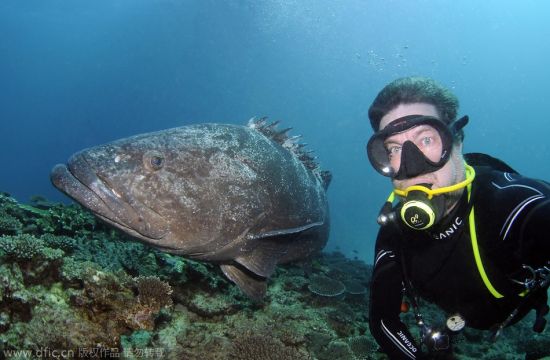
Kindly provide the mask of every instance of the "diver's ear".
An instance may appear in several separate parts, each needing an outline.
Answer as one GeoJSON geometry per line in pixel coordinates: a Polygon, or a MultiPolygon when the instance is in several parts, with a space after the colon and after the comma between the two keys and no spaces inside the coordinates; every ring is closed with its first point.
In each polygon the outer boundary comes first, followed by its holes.
{"type": "Polygon", "coordinates": [[[463,149],[463,145],[462,141],[455,141],[455,143],[453,144],[450,161],[454,162],[457,166],[460,164],[464,164],[465,160],[464,161],[463,149]]]}
{"type": "Polygon", "coordinates": [[[461,141],[456,141],[453,143],[453,147],[452,151],[456,154],[460,154],[462,157],[463,146],[463,142],[461,141]]]}

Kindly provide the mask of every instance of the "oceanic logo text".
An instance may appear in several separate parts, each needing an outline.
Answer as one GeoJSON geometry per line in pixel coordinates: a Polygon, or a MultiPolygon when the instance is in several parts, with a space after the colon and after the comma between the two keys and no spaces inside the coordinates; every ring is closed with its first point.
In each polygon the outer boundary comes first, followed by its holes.
{"type": "Polygon", "coordinates": [[[417,349],[413,344],[402,331],[399,331],[397,334],[403,341],[408,348],[413,352],[417,352],[417,349]]]}
{"type": "Polygon", "coordinates": [[[437,234],[432,235],[436,240],[445,239],[453,235],[462,225],[464,221],[461,217],[457,216],[449,227],[444,231],[437,234]]]}

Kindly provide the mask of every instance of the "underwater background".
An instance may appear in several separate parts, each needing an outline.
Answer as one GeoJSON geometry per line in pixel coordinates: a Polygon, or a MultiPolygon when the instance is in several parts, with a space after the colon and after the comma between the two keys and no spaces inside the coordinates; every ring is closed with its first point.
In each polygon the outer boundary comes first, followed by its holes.
{"type": "Polygon", "coordinates": [[[332,224],[329,248],[339,247],[343,252],[372,263],[372,250],[377,227],[375,218],[390,189],[390,183],[371,169],[364,147],[371,132],[366,109],[380,89],[394,78],[411,75],[429,76],[454,90],[461,102],[460,114],[469,114],[471,121],[466,130],[465,151],[484,151],[506,161],[528,176],[550,179],[547,108],[550,54],[550,25],[547,20],[550,4],[544,1],[473,1],[304,0],[236,1],[201,0],[25,1],[5,0],[0,3],[0,159],[1,167],[0,188],[24,203],[35,193],[57,201],[68,200],[49,184],[49,171],[54,164],[64,161],[77,150],[138,133],[201,122],[245,123],[253,116],[267,116],[294,128],[293,135],[301,134],[324,168],[333,172],[333,181],[329,190],[332,224]]]}
{"type": "MultiPolygon", "coordinates": [[[[465,152],[485,152],[502,159],[527,176],[550,180],[548,93],[550,54],[550,3],[545,1],[339,0],[93,0],[1,0],[0,7],[0,193],[0,214],[15,220],[4,227],[0,279],[0,332],[3,349],[48,347],[80,348],[90,341],[113,348],[149,349],[131,358],[223,358],[264,358],[280,352],[280,359],[301,358],[333,359],[382,358],[367,330],[366,291],[377,229],[376,216],[391,188],[390,183],[371,168],[364,149],[371,132],[367,114],[368,107],[380,89],[396,77],[415,75],[431,77],[452,89],[461,101],[460,115],[470,115],[470,124],[466,127],[465,152]],[[331,214],[331,234],[326,251],[310,270],[290,265],[279,270],[269,290],[271,302],[263,307],[250,303],[212,267],[163,254],[126,239],[95,221],[50,184],[49,170],[78,150],[131,135],[195,123],[210,122],[244,124],[252,117],[266,116],[292,128],[315,153],[323,169],[331,170],[333,179],[328,191],[331,214]],[[52,340],[43,334],[49,331],[68,334],[52,340]],[[275,342],[269,342],[258,327],[270,332],[275,342]],[[259,342],[265,345],[256,355],[250,352],[259,342]],[[207,345],[213,350],[206,355],[201,349],[207,345]],[[163,299],[150,294],[163,293],[163,299]]],[[[462,358],[505,359],[525,358],[526,344],[533,340],[528,323],[511,330],[495,349],[477,332],[468,333],[458,346],[462,358]]],[[[548,330],[539,337],[546,342],[530,358],[549,356],[548,330]]]]}

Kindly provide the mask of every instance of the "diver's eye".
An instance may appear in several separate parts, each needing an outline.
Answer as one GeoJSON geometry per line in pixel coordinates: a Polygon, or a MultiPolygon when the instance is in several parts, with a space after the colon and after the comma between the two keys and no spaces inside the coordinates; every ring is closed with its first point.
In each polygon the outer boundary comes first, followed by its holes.
{"type": "Polygon", "coordinates": [[[426,137],[422,138],[422,145],[427,146],[428,146],[433,143],[433,138],[431,137],[426,137]]]}
{"type": "Polygon", "coordinates": [[[400,146],[395,145],[393,146],[389,146],[386,148],[387,154],[390,158],[391,158],[399,154],[401,150],[402,147],[400,146]]]}
{"type": "Polygon", "coordinates": [[[165,160],[163,155],[158,152],[154,151],[152,151],[145,154],[143,160],[144,166],[148,169],[152,171],[156,171],[162,168],[164,165],[165,160]]]}

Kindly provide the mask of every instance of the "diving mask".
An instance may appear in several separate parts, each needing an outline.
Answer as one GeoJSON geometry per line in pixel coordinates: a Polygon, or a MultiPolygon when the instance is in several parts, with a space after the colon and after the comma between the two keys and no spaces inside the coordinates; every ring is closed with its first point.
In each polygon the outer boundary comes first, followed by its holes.
{"type": "Polygon", "coordinates": [[[404,190],[396,189],[392,192],[383,207],[378,217],[378,224],[385,225],[399,216],[403,223],[409,227],[416,230],[425,230],[431,227],[435,224],[445,215],[446,205],[444,195],[470,186],[475,177],[475,170],[470,166],[465,163],[466,175],[466,179],[456,184],[442,188],[432,189],[430,184],[421,184],[410,186],[404,190]],[[394,212],[393,205],[396,194],[403,199],[401,205],[394,212]]]}
{"type": "Polygon", "coordinates": [[[456,138],[458,133],[468,122],[467,115],[449,125],[436,117],[420,115],[409,115],[394,120],[383,129],[375,133],[370,139],[367,145],[367,154],[372,165],[380,174],[399,180],[411,178],[438,170],[443,167],[450,158],[453,142],[456,138]],[[404,143],[397,142],[392,137],[412,129],[410,136],[404,143]]]}

